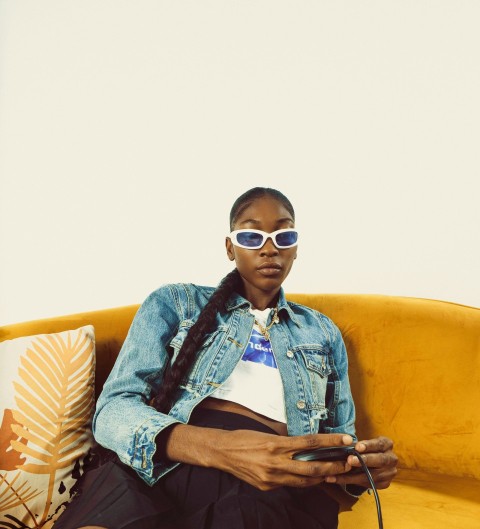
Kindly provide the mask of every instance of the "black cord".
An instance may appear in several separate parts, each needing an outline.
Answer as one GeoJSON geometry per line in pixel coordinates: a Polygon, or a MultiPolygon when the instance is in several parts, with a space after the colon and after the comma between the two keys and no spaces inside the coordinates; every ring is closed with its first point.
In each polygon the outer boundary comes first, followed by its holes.
{"type": "Polygon", "coordinates": [[[376,504],[378,521],[378,525],[379,529],[383,529],[383,524],[381,508],[380,500],[378,494],[374,481],[368,468],[361,455],[357,450],[352,450],[359,460],[363,470],[367,477],[374,495],[376,504]]]}

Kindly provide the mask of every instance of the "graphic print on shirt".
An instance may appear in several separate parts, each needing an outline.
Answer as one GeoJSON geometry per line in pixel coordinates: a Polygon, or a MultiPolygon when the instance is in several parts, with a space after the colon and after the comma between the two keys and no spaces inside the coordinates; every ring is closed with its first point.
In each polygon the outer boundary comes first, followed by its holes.
{"type": "Polygon", "coordinates": [[[242,357],[242,360],[249,361],[262,364],[268,367],[277,368],[270,341],[266,340],[262,334],[255,329],[253,329],[248,345],[242,357]]]}

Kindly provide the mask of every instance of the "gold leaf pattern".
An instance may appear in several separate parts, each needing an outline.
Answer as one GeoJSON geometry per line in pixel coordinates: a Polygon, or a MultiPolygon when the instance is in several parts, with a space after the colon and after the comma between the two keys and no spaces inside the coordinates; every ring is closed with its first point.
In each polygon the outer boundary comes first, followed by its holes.
{"type": "Polygon", "coordinates": [[[10,509],[23,505],[34,521],[36,519],[29,510],[27,506],[28,501],[41,494],[42,494],[42,491],[32,490],[26,481],[15,487],[17,481],[22,472],[18,472],[10,483],[7,479],[7,475],[0,474],[0,512],[4,512],[10,509]]]}

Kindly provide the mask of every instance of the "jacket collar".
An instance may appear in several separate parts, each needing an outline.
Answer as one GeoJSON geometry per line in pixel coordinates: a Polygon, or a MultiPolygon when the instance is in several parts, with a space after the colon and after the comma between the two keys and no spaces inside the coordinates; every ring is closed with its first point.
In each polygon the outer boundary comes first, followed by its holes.
{"type": "MultiPolygon", "coordinates": [[[[242,308],[242,309],[247,310],[251,307],[251,303],[239,294],[235,292],[231,294],[225,305],[227,310],[227,311],[231,311],[242,308]]],[[[300,325],[291,307],[285,297],[283,287],[282,286],[279,292],[278,309],[278,313],[280,314],[283,312],[288,314],[291,319],[296,325],[300,326],[300,325]]]]}

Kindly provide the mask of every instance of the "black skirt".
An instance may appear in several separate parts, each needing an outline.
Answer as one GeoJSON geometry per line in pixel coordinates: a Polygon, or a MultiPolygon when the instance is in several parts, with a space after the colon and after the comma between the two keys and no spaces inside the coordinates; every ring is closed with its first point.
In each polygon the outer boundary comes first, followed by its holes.
{"type": "MultiPolygon", "coordinates": [[[[111,529],[295,529],[336,529],[338,524],[338,504],[319,487],[299,488],[284,487],[269,491],[261,491],[230,474],[215,469],[181,464],[162,478],[151,488],[135,472],[117,458],[85,473],[79,485],[78,493],[55,524],[53,529],[76,529],[90,524],[111,529]]],[[[276,434],[273,430],[255,420],[241,415],[209,409],[195,409],[189,424],[231,430],[246,429],[276,434]]]]}

